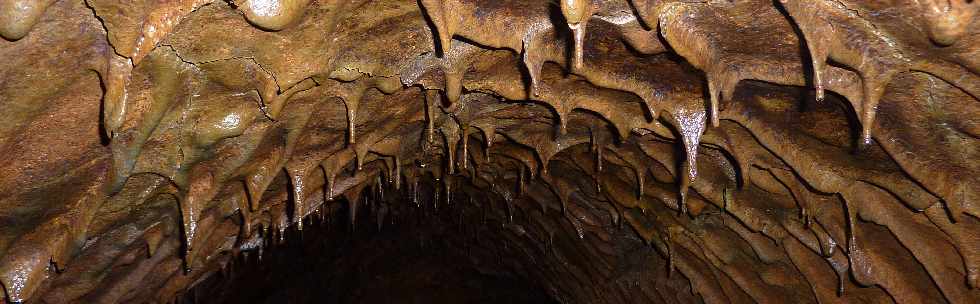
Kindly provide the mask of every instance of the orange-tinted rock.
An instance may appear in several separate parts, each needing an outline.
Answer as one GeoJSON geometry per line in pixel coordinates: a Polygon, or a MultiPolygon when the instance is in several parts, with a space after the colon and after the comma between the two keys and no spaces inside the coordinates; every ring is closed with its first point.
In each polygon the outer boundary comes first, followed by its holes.
{"type": "MultiPolygon", "coordinates": [[[[0,280],[8,303],[167,302],[208,291],[217,299],[254,301],[252,283],[282,291],[280,302],[298,301],[330,280],[299,280],[313,274],[331,279],[355,271],[341,248],[324,246],[333,240],[388,235],[466,258],[487,272],[507,274],[530,282],[562,303],[670,303],[831,302],[974,303],[980,301],[980,106],[979,7],[975,1],[750,0],[746,1],[600,0],[450,0],[446,1],[174,0],[0,0],[0,154],[0,280]],[[291,243],[311,250],[285,264],[311,271],[297,274],[281,264],[291,243]],[[288,278],[267,281],[262,273],[288,278]]],[[[377,261],[392,246],[380,246],[364,260],[377,261]]]]}

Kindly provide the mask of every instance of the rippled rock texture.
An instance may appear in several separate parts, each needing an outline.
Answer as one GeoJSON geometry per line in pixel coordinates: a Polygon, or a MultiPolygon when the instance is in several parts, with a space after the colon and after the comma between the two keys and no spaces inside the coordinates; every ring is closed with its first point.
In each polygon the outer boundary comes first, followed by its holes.
{"type": "MultiPolygon", "coordinates": [[[[832,303],[837,302],[980,303],[980,59],[980,1],[957,0],[225,0],[0,0],[0,198],[0,278],[8,303],[69,303],[168,302],[185,296],[199,282],[224,287],[213,278],[260,256],[333,219],[348,219],[351,230],[421,217],[443,225],[447,247],[487,268],[532,282],[561,303],[832,303]]],[[[420,237],[405,226],[405,238],[420,237]]]]}

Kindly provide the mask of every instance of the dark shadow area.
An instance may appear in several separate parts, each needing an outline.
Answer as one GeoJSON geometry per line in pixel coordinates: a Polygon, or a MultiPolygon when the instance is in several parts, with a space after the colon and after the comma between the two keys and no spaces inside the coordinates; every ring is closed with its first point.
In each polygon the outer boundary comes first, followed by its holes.
{"type": "Polygon", "coordinates": [[[346,203],[335,203],[332,217],[307,223],[303,231],[288,229],[279,244],[267,244],[265,252],[243,252],[224,270],[206,279],[182,296],[180,303],[448,303],[557,303],[542,289],[516,276],[481,265],[466,256],[468,250],[445,240],[457,237],[449,234],[460,232],[454,226],[446,227],[446,222],[429,218],[426,213],[446,213],[450,210],[434,211],[424,204],[415,215],[379,217],[374,209],[381,205],[365,205],[360,207],[356,229],[351,229],[346,203]]]}

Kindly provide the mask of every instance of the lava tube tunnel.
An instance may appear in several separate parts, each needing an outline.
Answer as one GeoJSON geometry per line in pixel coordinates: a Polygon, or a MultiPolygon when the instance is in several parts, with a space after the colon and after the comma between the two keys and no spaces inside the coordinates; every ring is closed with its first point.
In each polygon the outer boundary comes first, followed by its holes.
{"type": "Polygon", "coordinates": [[[0,304],[118,303],[530,303],[559,304],[682,303],[980,303],[980,17],[978,0],[0,0],[0,119],[0,168],[0,304]]]}

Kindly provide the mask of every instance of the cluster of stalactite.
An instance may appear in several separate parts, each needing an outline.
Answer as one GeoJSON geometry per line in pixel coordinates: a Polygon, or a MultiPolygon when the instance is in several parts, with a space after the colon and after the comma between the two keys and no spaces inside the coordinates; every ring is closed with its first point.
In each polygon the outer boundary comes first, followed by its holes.
{"type": "Polygon", "coordinates": [[[500,267],[539,283],[563,303],[758,302],[829,302],[972,303],[980,300],[980,55],[980,2],[965,0],[873,1],[845,0],[559,0],[172,0],[0,0],[0,103],[5,118],[0,125],[0,255],[0,278],[8,302],[167,302],[246,252],[260,251],[313,217],[334,213],[343,202],[352,220],[367,201],[378,218],[393,204],[416,205],[421,200],[458,207],[461,226],[492,232],[480,240],[459,243],[480,248],[474,259],[508,256],[500,267]]]}

